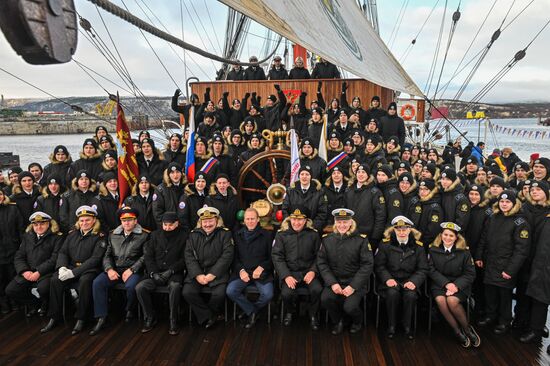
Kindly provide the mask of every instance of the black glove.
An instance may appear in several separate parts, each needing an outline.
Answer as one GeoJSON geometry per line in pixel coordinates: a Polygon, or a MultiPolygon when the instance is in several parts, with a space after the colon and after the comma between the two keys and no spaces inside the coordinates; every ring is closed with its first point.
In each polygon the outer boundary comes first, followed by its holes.
{"type": "Polygon", "coordinates": [[[223,93],[223,97],[227,97],[230,93],[226,91],[226,92],[223,93]]]}
{"type": "Polygon", "coordinates": [[[151,276],[156,285],[157,285],[161,286],[165,284],[166,281],[165,281],[159,273],[152,273],[151,276]]]}
{"type": "Polygon", "coordinates": [[[320,92],[321,92],[322,85],[322,81],[320,81],[318,82],[317,91],[320,92]]]}
{"type": "Polygon", "coordinates": [[[210,87],[207,87],[205,92],[208,94],[210,93],[211,89],[210,87]]]}
{"type": "Polygon", "coordinates": [[[344,82],[346,81],[342,82],[342,93],[344,93],[347,89],[348,87],[346,82],[344,82]]]}
{"type": "Polygon", "coordinates": [[[258,106],[259,105],[261,104],[261,100],[262,98],[263,97],[259,96],[255,99],[257,99],[258,106]]]}
{"type": "Polygon", "coordinates": [[[274,88],[278,91],[282,90],[281,89],[279,84],[274,84],[274,88]]]}
{"type": "Polygon", "coordinates": [[[245,92],[244,99],[248,99],[251,95],[251,94],[247,92],[246,94],[245,92]]]}
{"type": "Polygon", "coordinates": [[[255,98],[257,94],[258,93],[254,92],[251,94],[253,98],[255,98]]]}
{"type": "Polygon", "coordinates": [[[307,97],[306,96],[309,94],[307,92],[303,91],[302,93],[301,91],[301,96],[307,97]]]}
{"type": "Polygon", "coordinates": [[[178,89],[176,89],[174,95],[175,97],[179,97],[181,95],[181,91],[178,87],[178,89]]]}

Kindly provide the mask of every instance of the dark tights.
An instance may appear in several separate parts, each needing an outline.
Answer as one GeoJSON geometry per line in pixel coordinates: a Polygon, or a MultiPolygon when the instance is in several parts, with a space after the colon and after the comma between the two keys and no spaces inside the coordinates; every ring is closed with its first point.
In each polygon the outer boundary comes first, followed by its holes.
{"type": "Polygon", "coordinates": [[[463,329],[467,329],[469,325],[466,313],[464,308],[460,302],[459,298],[454,296],[437,296],[435,299],[436,302],[440,311],[446,320],[455,332],[459,332],[461,326],[463,329]]]}

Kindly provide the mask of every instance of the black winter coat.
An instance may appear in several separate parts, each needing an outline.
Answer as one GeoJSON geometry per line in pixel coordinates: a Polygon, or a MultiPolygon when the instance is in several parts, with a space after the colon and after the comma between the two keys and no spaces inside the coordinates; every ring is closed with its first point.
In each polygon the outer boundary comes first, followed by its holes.
{"type": "Polygon", "coordinates": [[[165,182],[156,187],[152,199],[152,208],[154,217],[158,228],[162,228],[162,215],[166,212],[177,212],[179,205],[179,199],[183,193],[185,188],[185,184],[181,182],[177,187],[168,180],[170,179],[165,179],[165,182]]]}
{"type": "Polygon", "coordinates": [[[310,79],[311,77],[310,73],[309,72],[306,68],[302,67],[294,67],[290,70],[289,74],[288,79],[310,79]]]}
{"type": "Polygon", "coordinates": [[[40,196],[36,200],[33,211],[41,211],[46,213],[52,217],[56,222],[60,223],[60,207],[61,193],[56,196],[49,191],[48,187],[44,187],[40,196]]]}
{"type": "Polygon", "coordinates": [[[154,189],[150,188],[149,194],[146,198],[142,196],[138,193],[127,197],[124,202],[124,206],[128,206],[133,208],[138,211],[138,223],[145,229],[149,231],[153,231],[157,229],[155,218],[153,212],[153,202],[152,198],[154,193],[154,189]]]}
{"type": "Polygon", "coordinates": [[[534,243],[535,249],[535,256],[531,268],[531,272],[527,289],[527,295],[537,300],[546,304],[550,304],[550,241],[547,239],[550,238],[550,215],[546,215],[541,230],[538,241],[534,243]]]}
{"type": "Polygon", "coordinates": [[[339,284],[343,288],[349,285],[360,293],[366,293],[371,275],[373,271],[373,256],[371,248],[367,238],[365,234],[359,234],[353,230],[343,235],[336,233],[332,233],[323,237],[321,246],[318,252],[317,261],[317,266],[326,287],[330,287],[335,284],[339,284]]]}
{"type": "Polygon", "coordinates": [[[199,195],[196,190],[194,184],[188,184],[185,189],[184,194],[180,197],[177,211],[179,220],[184,229],[188,232],[195,228],[197,224],[198,220],[198,210],[204,206],[206,197],[208,193],[205,187],[204,195],[199,195]]]}
{"type": "Polygon", "coordinates": [[[231,276],[231,280],[239,278],[241,269],[246,271],[251,280],[265,283],[273,280],[273,266],[271,256],[273,241],[273,236],[271,232],[264,229],[258,225],[250,234],[250,236],[246,235],[249,230],[245,227],[241,228],[235,235],[235,253],[233,263],[233,270],[231,276]],[[263,267],[263,272],[258,280],[253,280],[252,275],[254,271],[259,266],[263,267]]]}
{"type": "Polygon", "coordinates": [[[70,167],[72,163],[72,160],[69,155],[66,161],[62,162],[57,161],[54,155],[50,153],[50,163],[44,167],[44,175],[47,179],[50,175],[55,175],[60,181],[62,186],[66,188],[69,184],[71,182],[67,180],[67,174],[70,167]]]}
{"type": "Polygon", "coordinates": [[[118,195],[114,198],[103,186],[100,190],[100,194],[96,197],[93,204],[97,207],[98,217],[101,224],[101,231],[106,235],[112,230],[116,228],[120,225],[120,221],[117,215],[118,205],[119,207],[118,195]]]}
{"type": "Polygon", "coordinates": [[[422,234],[422,240],[427,243],[432,243],[441,231],[440,225],[443,221],[443,210],[439,202],[438,188],[437,187],[432,190],[428,196],[423,198],[417,197],[413,200],[409,211],[407,217],[413,221],[415,228],[419,230],[422,234]]]}
{"type": "Polygon", "coordinates": [[[379,124],[379,132],[385,142],[386,142],[393,136],[397,136],[399,139],[399,145],[404,147],[405,139],[405,127],[404,122],[402,118],[396,115],[392,116],[387,115],[380,118],[379,124]]]}
{"type": "Polygon", "coordinates": [[[142,227],[138,224],[129,236],[125,237],[123,227],[119,226],[109,234],[107,247],[103,261],[103,269],[107,272],[110,268],[120,273],[130,268],[133,273],[140,273],[144,266],[144,248],[149,236],[148,232],[144,231],[142,227]]]}
{"type": "Polygon", "coordinates": [[[182,275],[185,268],[185,256],[184,256],[188,234],[180,226],[174,230],[169,232],[159,229],[151,233],[148,240],[145,245],[145,252],[144,257],[146,269],[149,275],[170,270],[177,274],[182,275]]]}
{"type": "Polygon", "coordinates": [[[532,232],[526,219],[520,212],[521,208],[521,204],[518,200],[513,209],[505,215],[499,210],[494,207],[493,215],[489,218],[475,254],[475,260],[483,260],[485,273],[483,283],[506,288],[514,288],[518,278],[518,274],[524,262],[527,258],[529,254],[531,242],[532,232]],[[505,272],[512,277],[510,280],[505,280],[500,273],[505,272]]]}
{"type": "Polygon", "coordinates": [[[6,196],[0,206],[0,222],[2,223],[0,226],[0,264],[12,264],[15,252],[16,252],[21,242],[20,237],[21,233],[23,233],[25,225],[15,204],[10,203],[8,198],[6,196]]]}
{"type": "Polygon", "coordinates": [[[23,191],[19,185],[15,185],[12,192],[12,196],[10,197],[10,201],[15,204],[19,211],[25,225],[29,223],[29,217],[33,212],[35,203],[40,194],[39,186],[33,185],[33,189],[30,195],[23,191]]]}
{"type": "Polygon", "coordinates": [[[316,148],[312,155],[306,157],[300,152],[300,166],[304,167],[305,166],[309,166],[311,169],[311,178],[323,182],[327,179],[327,162],[323,159],[319,157],[316,148]]]}
{"type": "Polygon", "coordinates": [[[345,194],[346,208],[353,210],[355,214],[354,218],[358,226],[357,231],[362,234],[367,234],[371,242],[377,242],[382,239],[387,215],[386,210],[385,200],[381,191],[371,182],[358,188],[354,181],[348,188],[345,194]]]}
{"type": "Polygon", "coordinates": [[[66,183],[72,182],[79,170],[86,170],[90,178],[97,181],[102,170],[102,161],[100,152],[98,151],[97,153],[89,157],[80,152],[80,159],[73,162],[67,172],[66,183]]]}
{"type": "Polygon", "coordinates": [[[245,80],[266,80],[265,72],[264,72],[263,68],[256,66],[249,66],[245,71],[245,80]]]}
{"type": "Polygon", "coordinates": [[[231,185],[227,191],[227,195],[223,196],[217,189],[213,183],[210,188],[209,195],[205,199],[204,203],[208,206],[217,208],[220,212],[220,216],[223,218],[224,226],[230,230],[234,230],[238,228],[239,223],[237,220],[236,215],[240,208],[240,206],[236,190],[231,185]]]}
{"type": "MultiPolygon", "coordinates": [[[[286,97],[283,91],[281,89],[277,94],[278,101],[270,107],[265,106],[263,114],[265,119],[265,128],[272,131],[276,131],[280,129],[280,124],[282,113],[285,108],[287,101],[286,97]]],[[[260,124],[258,124],[258,132],[261,133],[262,131],[260,124]]]]}
{"type": "Polygon", "coordinates": [[[426,278],[428,271],[428,267],[426,255],[422,242],[416,240],[415,236],[417,232],[412,232],[409,236],[408,242],[404,250],[400,247],[392,228],[391,228],[379,247],[374,260],[375,268],[375,272],[378,279],[380,289],[387,289],[386,281],[393,278],[400,286],[409,281],[414,283],[418,292],[426,278]]]}
{"type": "Polygon", "coordinates": [[[53,233],[50,229],[39,239],[34,231],[31,230],[23,235],[21,244],[14,257],[14,265],[18,278],[15,279],[19,282],[27,281],[21,275],[27,271],[39,271],[41,279],[50,275],[54,272],[59,250],[63,242],[63,238],[60,233],[53,233]]]}
{"type": "Polygon", "coordinates": [[[327,198],[327,225],[332,225],[334,222],[334,217],[330,214],[334,209],[346,207],[345,194],[348,188],[347,183],[345,180],[337,193],[335,188],[331,177],[329,177],[325,185],[325,194],[327,198]]]}
{"type": "Polygon", "coordinates": [[[141,152],[136,154],[136,158],[138,165],[140,175],[147,175],[153,185],[159,185],[163,181],[163,177],[164,171],[167,167],[168,163],[155,152],[148,167],[144,156],[141,152]]]}
{"type": "MultiPolygon", "coordinates": [[[[430,246],[428,258],[429,270],[429,276],[431,280],[431,290],[436,291],[445,290],[445,286],[449,283],[454,283],[461,292],[468,296],[471,294],[471,288],[475,279],[476,273],[472,257],[469,250],[465,248],[459,249],[460,245],[454,245],[449,254],[445,250],[443,244],[436,246],[430,246]]],[[[465,245],[464,240],[461,241],[465,245]]]]}
{"type": "Polygon", "coordinates": [[[440,188],[441,205],[444,212],[444,222],[453,222],[459,225],[463,232],[467,229],[470,217],[470,203],[468,199],[464,194],[464,187],[461,185],[459,177],[446,189],[440,188]]]}
{"type": "Polygon", "coordinates": [[[98,232],[97,227],[93,230],[85,235],[78,229],[77,229],[68,234],[59,252],[56,264],[56,269],[63,267],[73,271],[75,278],[87,273],[100,273],[102,266],[102,261],[106,248],[106,240],[98,232]]]}
{"type": "Polygon", "coordinates": [[[394,178],[390,178],[389,180],[383,183],[377,183],[377,186],[381,191],[384,197],[386,206],[386,227],[390,226],[393,219],[397,216],[404,214],[403,210],[404,206],[403,201],[403,197],[397,186],[397,180],[394,178]]]}
{"type": "Polygon", "coordinates": [[[84,192],[76,188],[76,182],[73,181],[73,190],[67,191],[61,195],[59,212],[60,218],[60,225],[63,233],[70,231],[77,221],[76,211],[80,206],[85,205],[91,206],[94,204],[96,195],[95,191],[96,187],[94,183],[90,189],[84,192]]]}
{"type": "Polygon", "coordinates": [[[469,222],[468,227],[464,234],[465,239],[471,253],[475,255],[480,240],[483,232],[487,224],[488,219],[492,214],[492,208],[487,206],[486,202],[482,202],[475,206],[471,207],[470,214],[470,218],[469,222]]]}
{"type": "Polygon", "coordinates": [[[185,283],[192,283],[196,281],[196,276],[203,274],[212,274],[217,277],[207,285],[210,287],[227,283],[229,279],[229,273],[234,255],[234,245],[231,232],[227,228],[219,227],[208,235],[201,229],[194,229],[189,235],[185,250],[185,261],[187,269],[187,275],[185,279],[185,283]]]}
{"type": "Polygon", "coordinates": [[[282,209],[284,218],[289,217],[291,207],[295,205],[305,205],[310,211],[310,217],[313,223],[314,228],[319,232],[322,232],[327,221],[328,209],[326,196],[320,182],[312,179],[308,189],[304,194],[299,181],[291,184],[287,191],[283,202],[282,209]]]}
{"type": "Polygon", "coordinates": [[[278,70],[277,68],[273,66],[269,71],[267,76],[268,80],[284,80],[288,79],[288,73],[286,69],[281,64],[281,66],[278,70]]]}
{"type": "Polygon", "coordinates": [[[293,231],[289,217],[283,221],[280,229],[275,236],[275,241],[272,250],[272,261],[280,281],[284,281],[286,277],[290,276],[294,277],[297,281],[302,281],[306,273],[312,271],[319,274],[316,264],[316,258],[321,242],[318,232],[313,227],[309,219],[303,230],[299,232],[293,231]]]}
{"type": "Polygon", "coordinates": [[[333,64],[329,62],[319,62],[315,64],[315,65],[311,75],[311,79],[338,79],[341,77],[337,67],[333,64]]]}

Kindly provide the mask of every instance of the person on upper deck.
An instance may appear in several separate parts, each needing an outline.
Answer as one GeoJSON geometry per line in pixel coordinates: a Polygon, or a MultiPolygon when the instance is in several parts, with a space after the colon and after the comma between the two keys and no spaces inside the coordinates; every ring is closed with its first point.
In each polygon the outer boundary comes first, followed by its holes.
{"type": "Polygon", "coordinates": [[[334,78],[337,79],[341,78],[340,72],[337,67],[333,64],[322,58],[320,58],[319,62],[316,63],[311,75],[311,79],[330,79],[334,78]]]}

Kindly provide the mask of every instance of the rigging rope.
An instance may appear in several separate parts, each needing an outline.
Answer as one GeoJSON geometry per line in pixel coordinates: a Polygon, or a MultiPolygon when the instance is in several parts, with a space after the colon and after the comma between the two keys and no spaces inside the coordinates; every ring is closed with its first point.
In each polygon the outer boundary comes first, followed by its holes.
{"type": "MultiPolygon", "coordinates": [[[[108,12],[145,31],[157,37],[193,52],[213,60],[234,65],[249,66],[256,66],[268,60],[277,48],[274,49],[271,55],[263,60],[254,63],[246,62],[239,62],[235,60],[230,60],[208,52],[185,42],[151,25],[107,0],[87,0],[108,12]]],[[[280,37],[278,44],[281,44],[282,37],[280,37]]]]}
{"type": "Polygon", "coordinates": [[[425,20],[420,29],[407,48],[401,57],[399,61],[400,63],[404,63],[406,59],[412,50],[413,47],[416,43],[419,36],[423,30],[431,16],[435,10],[440,1],[441,0],[436,0],[436,2],[432,8],[428,16],[425,20]]]}
{"type": "Polygon", "coordinates": [[[440,49],[442,37],[443,32],[444,28],[446,12],[447,12],[448,0],[446,0],[439,33],[435,51],[434,55],[426,83],[426,85],[424,88],[425,94],[429,94],[431,86],[437,65],[437,61],[440,49]]]}

